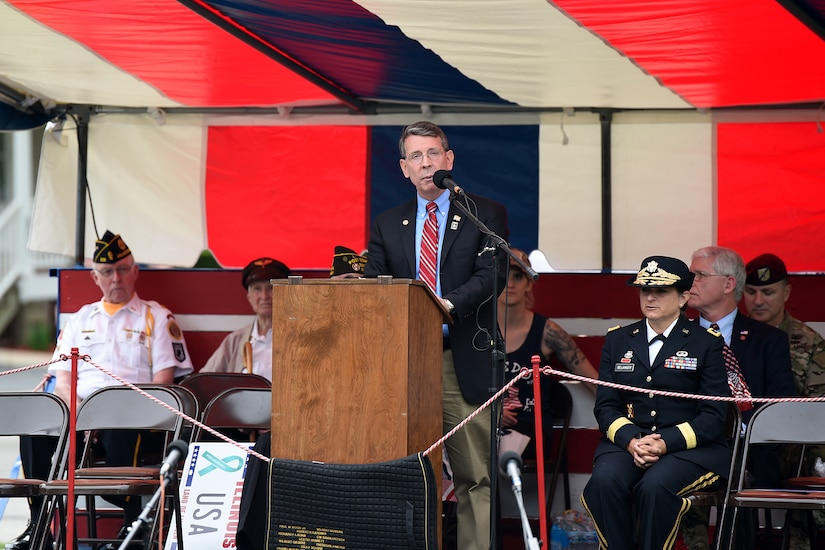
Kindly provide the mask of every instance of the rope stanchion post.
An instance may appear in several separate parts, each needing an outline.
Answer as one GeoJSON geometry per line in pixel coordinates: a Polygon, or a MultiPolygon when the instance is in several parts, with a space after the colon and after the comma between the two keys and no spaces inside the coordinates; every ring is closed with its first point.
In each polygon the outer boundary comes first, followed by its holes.
{"type": "Polygon", "coordinates": [[[76,446],[76,427],[77,405],[77,380],[79,353],[79,348],[73,347],[71,351],[70,404],[68,403],[70,411],[69,426],[69,434],[68,443],[69,449],[66,467],[68,476],[67,478],[66,531],[66,537],[67,545],[73,545],[75,538],[75,507],[74,503],[76,446]]]}
{"type": "Polygon", "coordinates": [[[533,355],[531,359],[532,366],[534,405],[535,448],[537,467],[538,511],[540,531],[540,539],[545,544],[549,542],[548,534],[546,500],[546,482],[544,464],[543,422],[542,415],[541,382],[541,358],[537,355],[533,355]]]}

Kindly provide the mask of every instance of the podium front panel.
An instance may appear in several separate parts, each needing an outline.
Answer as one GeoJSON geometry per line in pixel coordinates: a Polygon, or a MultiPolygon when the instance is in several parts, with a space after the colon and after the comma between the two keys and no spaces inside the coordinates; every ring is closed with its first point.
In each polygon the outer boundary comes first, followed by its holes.
{"type": "Polygon", "coordinates": [[[348,280],[310,280],[297,281],[273,281],[273,367],[272,457],[349,464],[364,464],[396,459],[425,449],[441,436],[442,312],[421,282],[396,280],[387,285],[374,279],[348,280]]]}

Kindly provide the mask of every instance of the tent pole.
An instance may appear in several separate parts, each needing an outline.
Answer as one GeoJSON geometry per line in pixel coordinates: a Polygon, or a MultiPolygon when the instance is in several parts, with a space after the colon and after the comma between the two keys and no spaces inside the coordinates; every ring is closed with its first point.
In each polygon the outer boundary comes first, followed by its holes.
{"type": "Polygon", "coordinates": [[[88,129],[91,109],[87,108],[79,108],[73,117],[77,126],[78,152],[77,167],[76,217],[75,262],[79,267],[84,264],[86,202],[87,180],[88,129]]]}
{"type": "Polygon", "coordinates": [[[602,272],[609,273],[612,269],[612,167],[612,146],[611,133],[613,110],[607,109],[598,109],[601,131],[601,180],[602,202],[602,272]]]}

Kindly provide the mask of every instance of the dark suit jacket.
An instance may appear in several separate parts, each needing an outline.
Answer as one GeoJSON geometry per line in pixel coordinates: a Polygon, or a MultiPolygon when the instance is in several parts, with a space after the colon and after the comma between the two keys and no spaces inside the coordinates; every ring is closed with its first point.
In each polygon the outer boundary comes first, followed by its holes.
{"type": "MultiPolygon", "coordinates": [[[[499,261],[498,278],[494,277],[493,256],[484,250],[490,240],[452,203],[446,218],[447,225],[443,240],[439,275],[443,297],[450,300],[455,307],[454,322],[449,325],[450,337],[456,373],[464,398],[471,403],[482,403],[489,397],[491,384],[492,350],[490,343],[497,324],[494,318],[492,305],[498,296],[493,296],[494,282],[498,294],[505,288],[507,263],[506,254],[498,253],[499,261]],[[479,324],[486,332],[479,333],[479,324]]],[[[368,259],[364,276],[390,275],[399,278],[416,279],[415,227],[417,203],[415,199],[380,214],[374,221],[368,246],[368,259]]],[[[475,195],[469,195],[477,207],[476,217],[494,233],[506,240],[509,236],[506,209],[500,203],[475,195]]]]}
{"type": "MultiPolygon", "coordinates": [[[[604,435],[598,444],[595,457],[612,452],[625,452],[629,441],[639,434],[660,433],[667,446],[667,453],[690,461],[724,477],[728,474],[730,456],[724,430],[727,407],[726,402],[669,397],[599,386],[594,411],[600,430],[604,435]]],[[[682,316],[677,323],[651,366],[645,324],[643,320],[609,332],[606,337],[599,369],[600,380],[641,388],[711,396],[730,396],[722,352],[723,341],[682,316]]]]}
{"type": "MultiPolygon", "coordinates": [[[[730,346],[739,363],[752,396],[757,397],[782,397],[797,396],[791,362],[788,335],[784,331],[748,317],[737,311],[731,336],[730,346]]],[[[771,446],[758,446],[752,450],[749,469],[753,477],[752,483],[754,487],[763,487],[776,486],[780,479],[778,449],[771,446]]],[[[761,404],[757,402],[755,408],[743,412],[743,419],[746,423],[761,404]]]]}
{"type": "Polygon", "coordinates": [[[788,335],[784,331],[748,317],[737,311],[734,321],[730,345],[740,365],[752,396],[757,397],[780,397],[797,396],[791,362],[788,335]]]}

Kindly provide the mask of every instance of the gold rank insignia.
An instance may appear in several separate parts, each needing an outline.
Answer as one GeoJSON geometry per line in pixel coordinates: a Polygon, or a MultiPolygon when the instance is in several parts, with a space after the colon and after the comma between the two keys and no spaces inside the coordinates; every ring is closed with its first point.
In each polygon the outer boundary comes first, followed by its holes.
{"type": "Polygon", "coordinates": [[[717,330],[710,327],[708,327],[707,332],[716,337],[722,337],[722,336],[721,332],[717,330]]]}
{"type": "Polygon", "coordinates": [[[621,327],[619,326],[621,325],[615,325],[617,326],[610,327],[607,332],[611,332],[621,327]]]}

